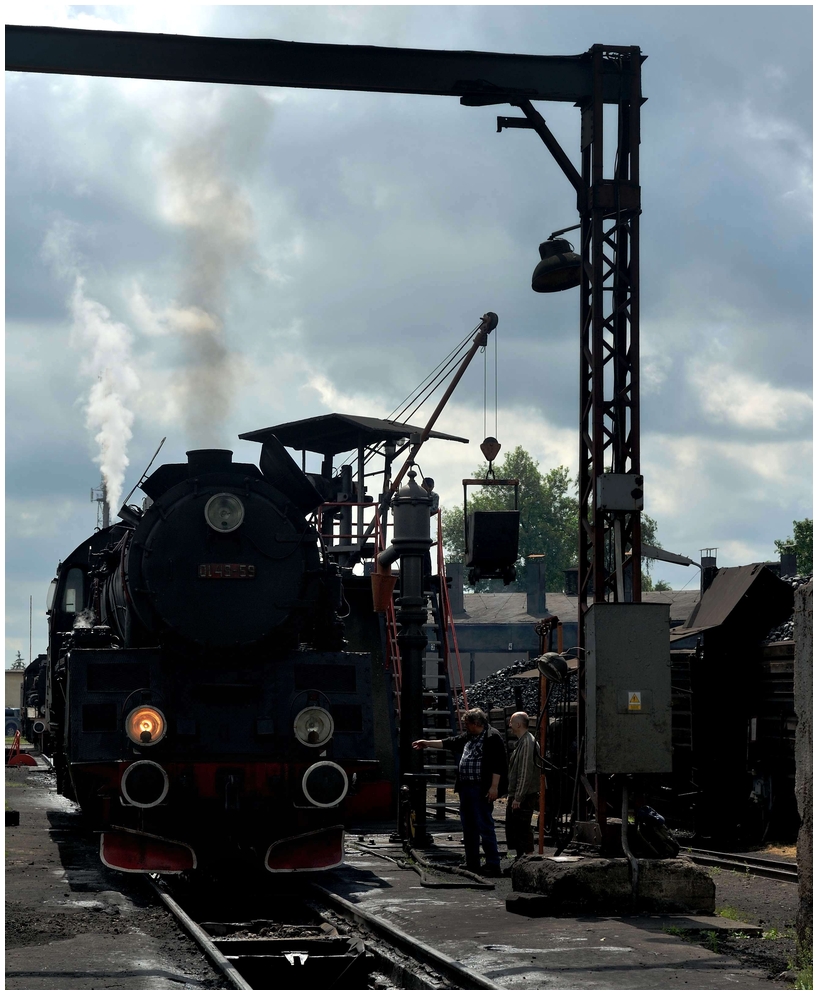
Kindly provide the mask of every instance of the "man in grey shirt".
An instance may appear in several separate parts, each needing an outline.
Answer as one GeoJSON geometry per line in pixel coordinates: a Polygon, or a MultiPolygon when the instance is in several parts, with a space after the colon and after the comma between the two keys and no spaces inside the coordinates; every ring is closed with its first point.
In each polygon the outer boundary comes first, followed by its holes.
{"type": "Polygon", "coordinates": [[[513,713],[509,721],[509,729],[517,738],[517,744],[511,756],[509,767],[509,781],[506,820],[507,845],[509,850],[516,849],[518,857],[525,853],[534,853],[534,843],[531,819],[539,801],[539,771],[535,762],[536,750],[535,740],[529,729],[529,716],[523,711],[513,713]]]}

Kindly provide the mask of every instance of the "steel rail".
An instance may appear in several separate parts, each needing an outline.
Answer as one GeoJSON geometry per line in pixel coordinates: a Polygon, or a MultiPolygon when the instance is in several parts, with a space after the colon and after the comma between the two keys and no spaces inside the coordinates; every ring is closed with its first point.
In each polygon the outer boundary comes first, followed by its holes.
{"type": "Polygon", "coordinates": [[[238,990],[253,990],[236,969],[218,949],[209,937],[194,920],[190,917],[156,880],[146,874],[146,878],[162,902],[186,932],[201,949],[218,971],[222,973],[230,983],[232,987],[238,990]]]}
{"type": "Polygon", "coordinates": [[[679,852],[699,864],[716,867],[754,875],[767,877],[777,880],[793,882],[798,882],[798,869],[795,863],[726,852],[703,850],[690,847],[685,847],[679,852]]]}
{"type": "Polygon", "coordinates": [[[309,888],[334,911],[368,930],[380,939],[440,974],[447,981],[465,990],[503,990],[501,986],[494,984],[491,980],[467,967],[382,919],[366,911],[320,885],[313,883],[309,888]]]}

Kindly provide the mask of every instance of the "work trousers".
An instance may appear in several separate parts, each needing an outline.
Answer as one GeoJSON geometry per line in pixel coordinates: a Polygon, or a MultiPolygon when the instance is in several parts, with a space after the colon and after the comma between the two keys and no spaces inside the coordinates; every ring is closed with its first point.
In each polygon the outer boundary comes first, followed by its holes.
{"type": "Polygon", "coordinates": [[[487,790],[478,783],[461,783],[459,787],[460,815],[463,833],[466,864],[469,869],[477,871],[480,866],[480,844],[482,843],[487,865],[499,867],[500,858],[492,814],[493,804],[486,799],[487,790]]]}
{"type": "Polygon", "coordinates": [[[531,821],[534,811],[538,808],[539,800],[539,793],[530,793],[523,796],[519,808],[515,810],[512,806],[512,797],[508,798],[506,813],[506,835],[508,850],[515,849],[518,855],[525,853],[534,853],[534,839],[531,821]]]}

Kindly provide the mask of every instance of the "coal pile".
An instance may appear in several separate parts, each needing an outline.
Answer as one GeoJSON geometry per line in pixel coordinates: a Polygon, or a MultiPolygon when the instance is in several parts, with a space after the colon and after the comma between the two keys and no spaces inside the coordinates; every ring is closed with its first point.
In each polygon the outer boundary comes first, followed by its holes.
{"type": "MultiPolygon", "coordinates": [[[[794,636],[794,616],[791,616],[789,619],[770,630],[764,641],[771,642],[775,642],[793,640],[794,636]]],[[[801,575],[785,576],[781,578],[782,581],[789,584],[795,590],[812,580],[812,574],[807,575],[801,575]]]]}
{"type": "MultiPolygon", "coordinates": [[[[491,708],[500,708],[511,707],[525,711],[530,715],[537,715],[539,710],[539,678],[512,679],[517,675],[533,668],[533,661],[519,660],[509,667],[498,671],[477,682],[466,690],[469,707],[479,707],[488,713],[491,708]]],[[[567,682],[560,683],[550,682],[549,714],[551,714],[558,703],[565,700],[566,693],[571,701],[577,701],[577,675],[574,671],[567,682]]],[[[462,694],[458,698],[458,707],[465,707],[462,694]]]]}

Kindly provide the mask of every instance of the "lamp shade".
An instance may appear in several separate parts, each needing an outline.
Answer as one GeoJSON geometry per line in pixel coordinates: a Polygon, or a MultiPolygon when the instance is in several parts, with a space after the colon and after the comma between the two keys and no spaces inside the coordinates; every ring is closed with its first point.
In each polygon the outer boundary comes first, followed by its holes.
{"type": "Polygon", "coordinates": [[[541,260],[537,265],[532,276],[532,289],[539,293],[547,293],[570,289],[580,284],[581,258],[574,250],[570,242],[561,238],[551,238],[540,244],[539,249],[541,260]]]}
{"type": "Polygon", "coordinates": [[[566,679],[568,675],[568,666],[566,660],[559,654],[551,652],[547,652],[536,660],[537,666],[540,674],[550,680],[560,682],[566,679]]]}

